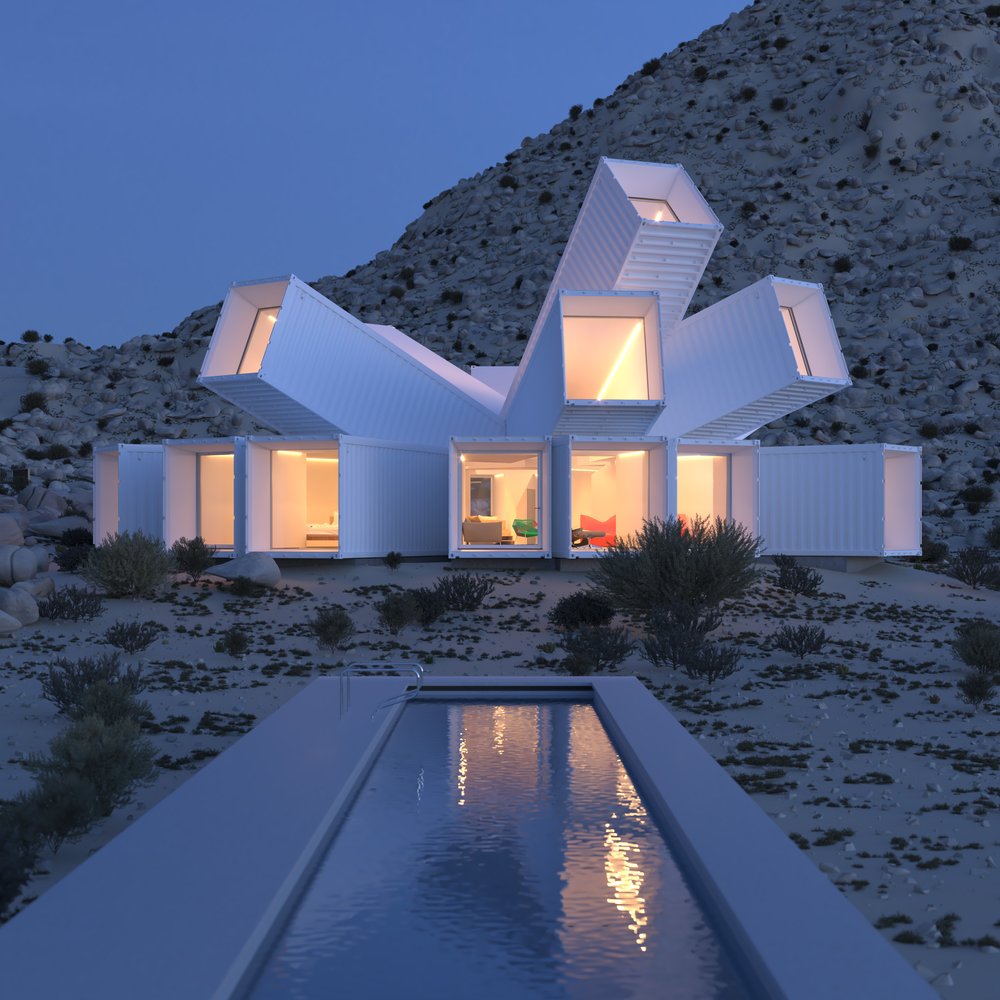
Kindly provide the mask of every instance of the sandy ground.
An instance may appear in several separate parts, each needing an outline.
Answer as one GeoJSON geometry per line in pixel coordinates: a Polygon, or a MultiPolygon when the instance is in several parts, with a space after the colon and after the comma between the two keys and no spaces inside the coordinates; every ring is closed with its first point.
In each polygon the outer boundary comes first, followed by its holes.
{"type": "MultiPolygon", "coordinates": [[[[729,606],[716,637],[743,649],[742,668],[710,687],[671,670],[655,670],[635,651],[620,669],[638,675],[753,797],[888,939],[907,931],[925,943],[895,945],[946,998],[995,998],[1000,934],[1000,846],[992,823],[1000,807],[1000,756],[996,751],[1000,704],[972,712],[953,686],[964,671],[948,645],[956,624],[968,616],[1000,621],[1000,593],[972,590],[947,578],[904,566],[882,564],[863,574],[824,573],[823,593],[814,599],[778,592],[768,567],[750,596],[729,606]],[[823,651],[801,659],[771,648],[768,637],[784,622],[822,624],[831,639],[823,651]]],[[[40,622],[0,641],[0,729],[8,749],[0,768],[0,797],[7,798],[32,784],[22,762],[29,754],[42,752],[64,723],[40,694],[39,678],[53,658],[110,652],[102,633],[116,621],[153,620],[166,626],[160,638],[133,660],[143,662],[155,723],[150,732],[161,766],[156,781],[85,837],[44,859],[24,898],[34,898],[314,678],[344,662],[418,658],[434,675],[561,673],[558,636],[544,617],[557,598],[587,584],[585,571],[484,570],[497,584],[483,611],[449,614],[428,630],[412,626],[395,637],[378,627],[374,604],[388,588],[429,585],[450,568],[441,563],[405,563],[395,573],[380,565],[286,563],[282,588],[259,598],[236,598],[211,581],[193,585],[180,578],[156,601],[106,600],[104,615],[89,623],[40,622]],[[306,626],[317,606],[336,602],[349,609],[358,630],[351,648],[338,658],[320,654],[306,626]],[[251,651],[239,660],[213,649],[219,633],[237,623],[252,636],[251,651]]],[[[59,573],[57,583],[79,582],[59,573]]]]}

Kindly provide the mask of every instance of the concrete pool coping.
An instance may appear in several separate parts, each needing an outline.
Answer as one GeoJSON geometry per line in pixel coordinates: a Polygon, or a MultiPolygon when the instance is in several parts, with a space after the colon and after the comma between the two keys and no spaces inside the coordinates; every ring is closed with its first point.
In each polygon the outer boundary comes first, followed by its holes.
{"type": "MultiPolygon", "coordinates": [[[[399,704],[370,717],[377,704],[403,691],[410,678],[356,677],[351,680],[351,711],[341,716],[339,679],[319,678],[0,929],[0,966],[9,995],[120,999],[239,996],[273,930],[289,910],[404,707],[399,704]]],[[[815,1000],[882,1000],[887,996],[934,999],[937,995],[636,678],[629,677],[425,678],[421,694],[430,697],[581,697],[590,700],[703,902],[722,925],[769,996],[815,1000]]]]}

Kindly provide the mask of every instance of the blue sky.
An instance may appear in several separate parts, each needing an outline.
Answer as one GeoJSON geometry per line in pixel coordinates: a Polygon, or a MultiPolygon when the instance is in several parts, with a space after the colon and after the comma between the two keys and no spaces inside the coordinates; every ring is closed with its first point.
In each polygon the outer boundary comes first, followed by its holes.
{"type": "Polygon", "coordinates": [[[390,245],[432,196],[500,160],[525,137],[547,131],[575,102],[587,106],[642,65],[744,6],[727,0],[705,0],[697,5],[629,0],[621,3],[442,0],[421,4],[296,1],[268,4],[178,0],[169,4],[35,0],[6,7],[1,22],[6,43],[0,70],[0,122],[4,139],[0,168],[0,340],[15,340],[27,328],[96,345],[171,329],[194,309],[221,300],[230,281],[293,272],[306,280],[347,271],[390,245]]]}

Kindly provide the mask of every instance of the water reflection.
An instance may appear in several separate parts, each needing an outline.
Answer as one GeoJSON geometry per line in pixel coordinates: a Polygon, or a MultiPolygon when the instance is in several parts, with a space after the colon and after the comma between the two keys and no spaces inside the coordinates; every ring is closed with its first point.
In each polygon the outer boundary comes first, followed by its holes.
{"type": "Polygon", "coordinates": [[[355,997],[571,998],[642,997],[660,994],[668,981],[672,998],[736,998],[744,995],[591,706],[558,702],[531,705],[417,702],[407,707],[252,995],[259,997],[328,997],[332,991],[355,997]]]}

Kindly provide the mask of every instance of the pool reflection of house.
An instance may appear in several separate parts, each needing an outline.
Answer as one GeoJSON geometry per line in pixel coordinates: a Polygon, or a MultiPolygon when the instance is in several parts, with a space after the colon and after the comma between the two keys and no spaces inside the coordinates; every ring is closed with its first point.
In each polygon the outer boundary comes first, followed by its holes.
{"type": "Polygon", "coordinates": [[[822,285],[768,276],[700,311],[687,310],[723,228],[681,166],[601,159],[518,366],[456,366],[392,327],[362,323],[293,276],[234,284],[228,293],[199,380],[276,432],[275,436],[165,443],[160,456],[106,448],[95,454],[96,535],[156,524],[156,462],[162,461],[160,500],[164,541],[198,532],[225,550],[333,558],[398,552],[458,558],[589,557],[635,534],[649,518],[717,516],[738,521],[763,538],[764,551],[841,558],[915,554],[920,550],[920,450],[898,446],[862,445],[762,448],[749,437],[764,426],[851,384],[822,285]],[[346,459],[351,440],[358,441],[354,470],[346,459]]]}

